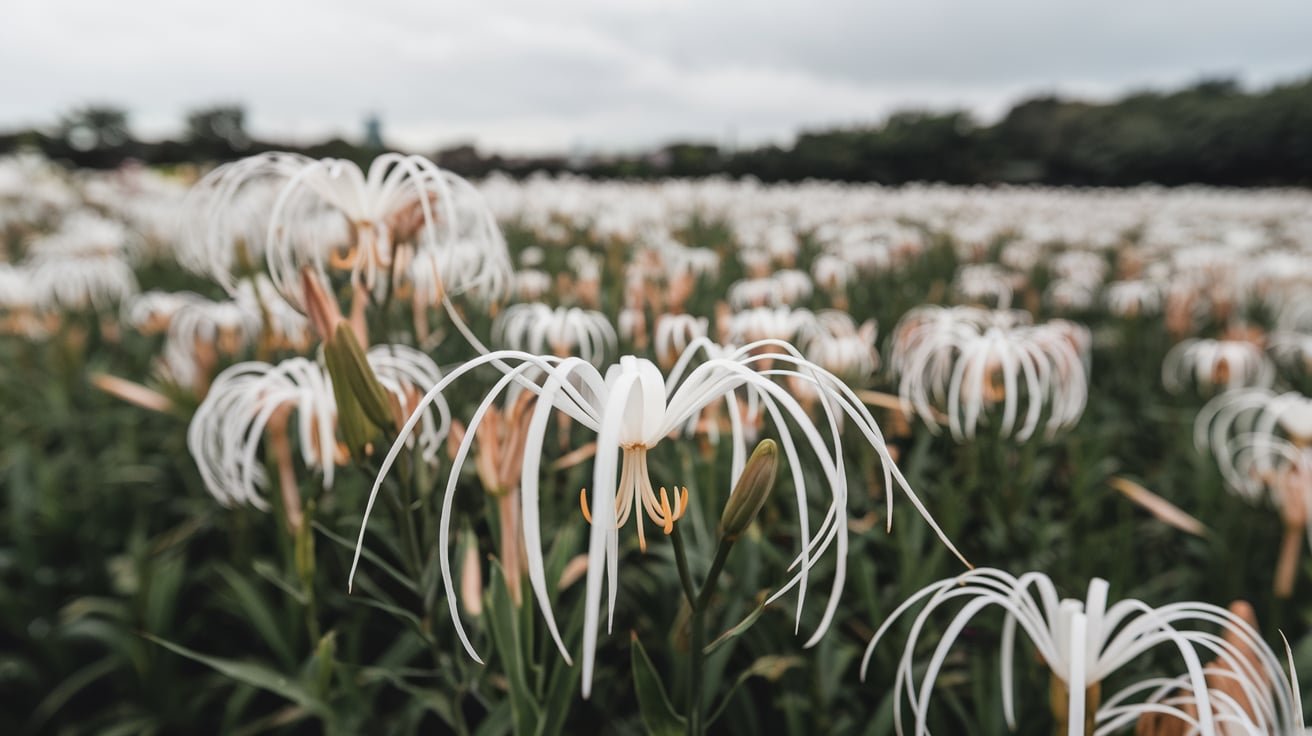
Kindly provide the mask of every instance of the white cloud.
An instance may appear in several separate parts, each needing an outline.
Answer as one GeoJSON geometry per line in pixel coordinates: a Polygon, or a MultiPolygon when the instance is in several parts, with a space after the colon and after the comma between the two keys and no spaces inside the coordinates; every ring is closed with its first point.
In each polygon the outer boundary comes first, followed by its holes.
{"type": "Polygon", "coordinates": [[[677,1],[557,0],[547,3],[518,0],[470,4],[383,0],[368,4],[306,0],[230,0],[224,4],[178,0],[16,0],[5,7],[0,41],[0,128],[46,123],[79,104],[101,100],[127,106],[138,133],[157,136],[176,132],[188,108],[216,102],[243,102],[256,135],[310,140],[328,134],[359,135],[366,113],[380,113],[388,139],[417,151],[460,140],[502,150],[639,147],[679,138],[722,140],[731,133],[741,144],[785,138],[802,127],[872,121],[901,106],[964,106],[986,115],[997,114],[1021,94],[1055,90],[1106,96],[1131,87],[1178,85],[1209,74],[1238,74],[1255,84],[1312,73],[1303,30],[1312,26],[1312,4],[1301,0],[1194,0],[1188,4],[1158,0],[1026,0],[890,2],[886,0],[677,1]]]}

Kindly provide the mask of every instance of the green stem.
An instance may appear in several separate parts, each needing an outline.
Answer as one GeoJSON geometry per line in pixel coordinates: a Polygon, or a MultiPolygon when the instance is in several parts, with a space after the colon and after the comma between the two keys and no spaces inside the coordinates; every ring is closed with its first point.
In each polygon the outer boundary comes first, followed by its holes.
{"type": "Polygon", "coordinates": [[[690,736],[702,736],[706,730],[703,721],[703,701],[702,684],[705,655],[705,619],[707,610],[718,580],[734,541],[722,536],[704,583],[692,606],[690,622],[689,680],[687,732],[690,736]]]}
{"type": "Polygon", "coordinates": [[[692,580],[685,545],[681,534],[679,525],[675,524],[671,533],[671,539],[674,550],[676,564],[685,597],[690,607],[695,605],[697,598],[696,588],[692,580]]]}

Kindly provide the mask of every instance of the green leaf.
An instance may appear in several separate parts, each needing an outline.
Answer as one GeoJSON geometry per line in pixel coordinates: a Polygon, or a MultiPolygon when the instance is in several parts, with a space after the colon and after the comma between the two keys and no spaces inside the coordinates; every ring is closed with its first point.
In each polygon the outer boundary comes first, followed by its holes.
{"type": "Polygon", "coordinates": [[[760,617],[767,607],[762,596],[762,601],[743,619],[718,637],[706,646],[703,651],[708,655],[726,643],[746,632],[760,617]]]}
{"type": "Polygon", "coordinates": [[[441,688],[423,687],[415,685],[407,681],[398,673],[382,667],[367,667],[361,669],[359,673],[363,677],[383,680],[412,698],[424,708],[435,715],[452,728],[456,723],[455,710],[458,704],[441,688]]]}
{"type": "Polygon", "coordinates": [[[290,667],[294,661],[294,656],[288,641],[288,635],[280,627],[272,609],[251,583],[228,565],[217,565],[216,570],[232,590],[241,615],[259,635],[282,665],[290,667]]]}
{"type": "Polygon", "coordinates": [[[37,706],[32,712],[26,728],[29,733],[38,733],[49,717],[61,709],[72,697],[95,681],[113,672],[121,666],[122,662],[117,657],[108,656],[81,669],[61,681],[37,706]]]}
{"type": "Polygon", "coordinates": [[[487,595],[488,599],[484,609],[484,616],[488,622],[496,653],[504,669],[508,683],[515,734],[534,734],[537,730],[541,712],[528,678],[527,656],[517,618],[518,612],[511,599],[499,564],[493,563],[487,595]]]}
{"type": "Polygon", "coordinates": [[[708,727],[718,719],[731,700],[735,692],[750,679],[758,676],[776,683],[788,669],[803,665],[805,661],[798,657],[765,656],[758,659],[746,670],[742,672],[734,683],[725,694],[720,704],[707,719],[706,723],[708,727]]]}
{"type": "Polygon", "coordinates": [[[262,664],[232,660],[205,655],[147,633],[142,633],[143,637],[175,653],[204,665],[229,678],[277,695],[290,701],[314,715],[326,718],[331,714],[327,704],[315,696],[302,684],[262,664]]]}
{"type": "Polygon", "coordinates": [[[264,560],[255,560],[252,564],[252,571],[278,588],[298,603],[302,605],[307,605],[308,599],[304,591],[283,577],[274,565],[264,560]]]}
{"type": "MultiPolygon", "coordinates": [[[[389,564],[366,546],[361,548],[361,556],[372,565],[385,572],[396,581],[414,593],[419,594],[420,590],[417,583],[389,564]]],[[[356,547],[356,542],[340,535],[321,523],[317,521],[312,524],[314,529],[336,544],[353,553],[356,547]]]]}
{"type": "Polygon", "coordinates": [[[686,732],[686,720],[676,713],[656,672],[652,663],[637,637],[634,633],[632,639],[632,659],[633,680],[642,720],[650,736],[679,736],[686,732]]]}

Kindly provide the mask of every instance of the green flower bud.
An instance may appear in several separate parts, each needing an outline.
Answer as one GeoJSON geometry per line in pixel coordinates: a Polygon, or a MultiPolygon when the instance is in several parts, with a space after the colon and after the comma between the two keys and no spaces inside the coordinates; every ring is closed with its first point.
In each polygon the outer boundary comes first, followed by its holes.
{"type": "Polygon", "coordinates": [[[730,540],[735,540],[747,529],[760,511],[773,488],[778,470],[778,446],[773,440],[767,439],[760,442],[749,459],[723,511],[720,523],[720,534],[730,540]]]}
{"type": "Polygon", "coordinates": [[[337,325],[333,338],[325,347],[325,354],[336,354],[336,362],[339,373],[334,371],[333,360],[329,360],[329,370],[335,385],[344,380],[346,386],[353,393],[365,415],[380,430],[394,425],[395,419],[387,391],[378,380],[367,360],[365,352],[347,322],[343,321],[337,325]]]}

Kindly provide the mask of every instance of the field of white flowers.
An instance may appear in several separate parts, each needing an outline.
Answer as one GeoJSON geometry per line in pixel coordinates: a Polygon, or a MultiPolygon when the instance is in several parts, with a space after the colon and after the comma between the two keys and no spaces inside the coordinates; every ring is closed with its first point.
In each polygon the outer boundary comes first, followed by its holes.
{"type": "Polygon", "coordinates": [[[1312,672],[1312,193],[1294,190],[961,188],[708,180],[619,183],[563,177],[466,181],[417,156],[383,155],[363,170],[351,162],[266,153],[204,172],[68,171],[33,155],[0,159],[0,733],[328,733],[1231,734],[1303,733],[1298,668],[1312,672]]]}

